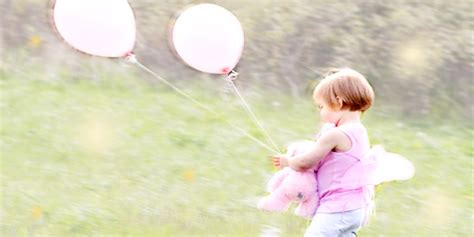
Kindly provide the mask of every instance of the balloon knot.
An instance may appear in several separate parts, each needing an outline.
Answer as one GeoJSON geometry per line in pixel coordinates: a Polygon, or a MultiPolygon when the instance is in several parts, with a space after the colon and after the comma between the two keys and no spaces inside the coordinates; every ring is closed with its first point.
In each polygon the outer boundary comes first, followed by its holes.
{"type": "Polygon", "coordinates": [[[221,71],[223,74],[227,74],[231,71],[230,68],[226,67],[221,70],[221,71]]]}
{"type": "Polygon", "coordinates": [[[233,70],[230,70],[227,75],[226,78],[227,81],[232,81],[236,79],[237,79],[237,78],[239,74],[239,73],[233,70]]]}
{"type": "Polygon", "coordinates": [[[136,63],[138,62],[136,56],[133,52],[130,52],[126,54],[125,57],[127,61],[132,63],[136,63]]]}

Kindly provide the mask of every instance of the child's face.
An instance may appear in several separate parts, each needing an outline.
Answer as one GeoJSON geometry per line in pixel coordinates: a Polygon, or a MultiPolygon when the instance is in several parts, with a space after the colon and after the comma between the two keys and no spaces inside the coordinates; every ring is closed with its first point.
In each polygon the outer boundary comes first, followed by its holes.
{"type": "Polygon", "coordinates": [[[323,122],[337,124],[338,122],[341,118],[344,112],[345,111],[335,109],[324,103],[318,103],[318,105],[317,105],[320,111],[320,115],[323,121],[323,122]]]}

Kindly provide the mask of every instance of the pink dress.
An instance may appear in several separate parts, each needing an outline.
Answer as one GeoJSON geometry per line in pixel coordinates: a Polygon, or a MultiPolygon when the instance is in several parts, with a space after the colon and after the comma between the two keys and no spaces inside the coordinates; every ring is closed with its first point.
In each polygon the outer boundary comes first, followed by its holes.
{"type": "Polygon", "coordinates": [[[351,150],[344,152],[331,152],[319,162],[317,172],[318,189],[320,200],[320,204],[316,213],[335,213],[349,211],[366,207],[370,201],[370,197],[373,187],[367,184],[365,175],[364,165],[363,165],[366,155],[370,149],[370,145],[367,132],[363,124],[359,123],[349,123],[336,127],[346,134],[351,141],[352,145],[351,150]]]}

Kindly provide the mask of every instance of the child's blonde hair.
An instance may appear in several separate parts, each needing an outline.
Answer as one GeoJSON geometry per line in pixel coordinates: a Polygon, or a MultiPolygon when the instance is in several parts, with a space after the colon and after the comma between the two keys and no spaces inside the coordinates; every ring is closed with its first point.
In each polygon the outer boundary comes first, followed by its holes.
{"type": "Polygon", "coordinates": [[[372,88],[363,75],[353,69],[347,68],[340,69],[331,69],[316,87],[313,93],[313,98],[316,103],[321,103],[322,102],[334,109],[348,109],[351,111],[359,111],[363,112],[370,108],[374,100],[374,93],[372,88]]]}

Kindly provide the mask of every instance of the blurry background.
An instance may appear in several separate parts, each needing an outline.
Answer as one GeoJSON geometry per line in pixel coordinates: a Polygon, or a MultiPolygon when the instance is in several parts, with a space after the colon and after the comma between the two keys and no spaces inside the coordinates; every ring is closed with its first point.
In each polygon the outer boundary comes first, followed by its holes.
{"type": "MultiPolygon", "coordinates": [[[[163,1],[139,0],[129,1],[134,11],[137,23],[136,55],[145,65],[222,114],[218,116],[203,111],[125,60],[91,57],[74,50],[57,35],[50,21],[50,2],[42,0],[2,0],[0,4],[1,106],[1,204],[0,224],[2,236],[67,236],[74,235],[151,236],[301,236],[309,222],[290,214],[263,213],[254,207],[258,198],[265,195],[264,184],[274,172],[267,157],[271,154],[228,126],[225,121],[232,121],[259,138],[265,139],[242,110],[236,97],[229,91],[223,78],[194,71],[176,58],[168,44],[168,31],[176,13],[185,6],[203,1],[163,1]]],[[[236,83],[259,116],[272,137],[283,148],[289,141],[310,138],[318,129],[320,122],[311,100],[311,90],[328,67],[350,66],[365,75],[376,91],[376,105],[363,117],[373,144],[382,144],[389,150],[403,155],[415,163],[417,174],[411,181],[381,185],[377,193],[377,214],[361,236],[468,236],[473,234],[473,182],[472,171],[474,110],[472,99],[474,93],[473,72],[473,2],[468,0],[450,1],[300,1],[243,0],[239,1],[210,1],[233,11],[245,30],[245,50],[238,67],[240,76],[236,83]]]]}

